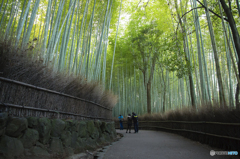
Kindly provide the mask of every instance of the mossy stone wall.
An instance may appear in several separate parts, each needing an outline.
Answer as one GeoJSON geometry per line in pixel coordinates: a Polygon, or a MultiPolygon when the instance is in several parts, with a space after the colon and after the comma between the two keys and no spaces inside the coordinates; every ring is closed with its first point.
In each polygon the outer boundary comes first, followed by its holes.
{"type": "Polygon", "coordinates": [[[68,120],[54,119],[31,117],[9,117],[7,113],[0,113],[0,158],[17,158],[15,157],[24,158],[34,157],[43,158],[52,158],[65,157],[70,156],[74,154],[83,152],[85,150],[92,150],[97,148],[104,144],[112,142],[116,138],[116,134],[114,122],[107,122],[96,120],[95,121],[91,120],[78,121],[74,120],[68,120]]]}

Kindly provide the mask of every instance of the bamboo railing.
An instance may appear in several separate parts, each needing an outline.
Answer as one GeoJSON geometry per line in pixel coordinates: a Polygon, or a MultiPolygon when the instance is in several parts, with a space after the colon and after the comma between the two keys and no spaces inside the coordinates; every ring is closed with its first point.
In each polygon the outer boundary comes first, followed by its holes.
{"type": "Polygon", "coordinates": [[[140,129],[163,129],[173,131],[183,132],[187,132],[205,135],[210,136],[218,137],[227,139],[231,139],[236,140],[240,142],[240,128],[240,123],[227,123],[217,122],[197,121],[141,121],[139,125],[140,129]],[[234,134],[238,137],[235,137],[220,135],[219,134],[227,132],[229,132],[229,129],[226,129],[226,126],[231,126],[234,128],[232,129],[237,129],[236,132],[239,132],[239,133],[234,134]],[[218,134],[207,133],[210,131],[213,132],[211,129],[211,128],[216,129],[216,127],[222,128],[222,131],[219,131],[218,134]],[[161,125],[158,123],[164,123],[169,125],[168,127],[166,126],[154,126],[154,124],[156,124],[161,125]]]}
{"type": "Polygon", "coordinates": [[[88,119],[92,119],[111,120],[112,111],[113,110],[109,108],[94,102],[77,97],[52,90],[35,86],[33,85],[10,79],[5,78],[0,76],[0,108],[2,108],[2,111],[6,111],[15,116],[41,116],[50,117],[67,118],[71,118],[81,120],[88,119]]]}
{"type": "MultiPolygon", "coordinates": [[[[183,134],[195,134],[211,137],[227,140],[231,140],[238,143],[239,149],[240,147],[240,123],[227,123],[217,122],[197,121],[139,121],[139,129],[142,130],[165,130],[170,132],[179,133],[187,137],[187,136],[183,134]]],[[[127,126],[127,122],[123,120],[123,125],[125,129],[127,126]]],[[[119,124],[117,121],[115,124],[115,128],[119,129],[119,124]]],[[[132,129],[134,129],[133,125],[132,124],[132,129]]]]}

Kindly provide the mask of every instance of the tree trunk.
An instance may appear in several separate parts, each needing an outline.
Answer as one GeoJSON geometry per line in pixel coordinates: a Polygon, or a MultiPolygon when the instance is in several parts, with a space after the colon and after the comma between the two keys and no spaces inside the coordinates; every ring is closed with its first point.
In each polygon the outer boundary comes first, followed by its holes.
{"type": "Polygon", "coordinates": [[[192,74],[191,72],[189,75],[190,88],[191,100],[192,104],[192,108],[196,109],[196,98],[194,88],[194,86],[192,74]]]}
{"type": "MultiPolygon", "coordinates": [[[[190,89],[191,95],[192,107],[195,108],[196,108],[196,103],[195,88],[193,83],[192,72],[190,72],[189,75],[190,89]]],[[[192,66],[190,59],[189,48],[188,50],[187,39],[187,34],[186,37],[183,37],[183,41],[185,56],[185,61],[190,63],[190,66],[192,66]]],[[[187,22],[185,20],[185,23],[182,23],[182,19],[181,19],[179,14],[178,11],[177,3],[175,0],[175,6],[176,8],[179,21],[182,31],[182,33],[186,33],[185,25],[183,25],[187,22]]],[[[184,102],[183,105],[185,104],[184,102]]]]}
{"type": "MultiPolygon", "coordinates": [[[[225,13],[226,13],[230,27],[231,29],[234,42],[238,57],[239,59],[240,55],[240,40],[238,30],[237,30],[235,22],[232,14],[230,8],[226,5],[225,0],[220,0],[220,1],[225,13]]],[[[236,101],[236,109],[240,109],[239,106],[239,82],[236,89],[235,99],[236,101]]],[[[240,71],[240,65],[239,61],[237,62],[238,66],[238,71],[239,73],[240,71]]],[[[238,72],[239,78],[240,76],[240,75],[238,72]]]]}
{"type": "Polygon", "coordinates": [[[235,96],[236,102],[236,109],[239,110],[240,109],[239,98],[239,84],[237,84],[236,92],[235,96]]]}
{"type": "Polygon", "coordinates": [[[215,39],[214,33],[213,30],[212,24],[209,13],[207,2],[208,1],[204,0],[204,5],[207,7],[205,8],[207,19],[209,30],[210,35],[211,39],[212,47],[214,55],[215,62],[217,75],[219,89],[219,93],[220,103],[221,107],[226,107],[226,104],[224,91],[223,87],[222,76],[220,71],[220,67],[218,55],[215,39]]]}
{"type": "Polygon", "coordinates": [[[147,85],[147,110],[148,114],[151,114],[151,82],[148,82],[147,85]]]}
{"type": "MultiPolygon", "coordinates": [[[[165,109],[166,97],[166,85],[167,81],[164,80],[164,75],[162,67],[161,66],[162,72],[162,77],[163,85],[164,89],[163,87],[164,91],[163,98],[162,113],[165,113],[165,109]]],[[[166,75],[168,78],[169,79],[168,75],[168,71],[166,74],[166,75]]],[[[167,79],[166,78],[166,80],[167,80],[167,79]]]]}
{"type": "Polygon", "coordinates": [[[164,84],[164,90],[163,103],[162,113],[165,113],[165,109],[166,97],[166,84],[164,84]]]}

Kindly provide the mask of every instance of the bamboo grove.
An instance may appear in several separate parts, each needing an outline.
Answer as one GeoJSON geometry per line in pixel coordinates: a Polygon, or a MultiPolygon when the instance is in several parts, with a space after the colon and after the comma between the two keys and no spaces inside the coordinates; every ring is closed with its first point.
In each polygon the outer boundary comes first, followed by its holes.
{"type": "MultiPolygon", "coordinates": [[[[168,110],[177,109],[192,108],[197,110],[201,107],[216,107],[234,109],[239,109],[239,90],[238,86],[239,80],[239,66],[238,57],[239,35],[238,31],[239,27],[239,1],[209,0],[178,0],[170,1],[166,0],[144,1],[139,1],[125,2],[122,6],[131,6],[125,8],[130,13],[128,25],[119,30],[119,36],[117,42],[115,59],[118,59],[115,69],[115,79],[114,92],[118,92],[119,101],[115,109],[114,116],[121,114],[125,115],[133,111],[139,114],[152,113],[163,113],[168,110]]],[[[112,44],[112,50],[116,49],[112,44]]]]}
{"type": "Polygon", "coordinates": [[[64,72],[70,75],[71,74],[78,76],[80,75],[84,77],[89,81],[95,80],[98,81],[102,80],[105,81],[105,73],[102,69],[106,67],[106,56],[108,41],[108,35],[112,19],[117,13],[118,2],[111,0],[104,1],[90,0],[8,0],[4,0],[1,4],[1,21],[0,23],[1,35],[6,41],[10,39],[13,41],[16,47],[34,50],[30,56],[34,57],[41,61],[46,65],[51,66],[55,72],[64,72]]]}
{"type": "Polygon", "coordinates": [[[238,58],[240,53],[239,24],[240,13],[238,0],[231,0],[227,1],[221,0],[177,0],[171,1],[165,0],[46,0],[3,0],[0,5],[0,30],[1,40],[12,42],[14,46],[20,49],[26,49],[26,54],[33,59],[37,59],[47,66],[53,68],[53,72],[62,72],[67,75],[80,76],[89,82],[96,81],[104,87],[118,95],[118,102],[113,111],[113,116],[125,115],[133,111],[140,115],[147,113],[162,113],[172,109],[192,108],[197,109],[202,106],[211,106],[227,107],[231,109],[239,109],[239,74],[240,66],[238,58]]]}

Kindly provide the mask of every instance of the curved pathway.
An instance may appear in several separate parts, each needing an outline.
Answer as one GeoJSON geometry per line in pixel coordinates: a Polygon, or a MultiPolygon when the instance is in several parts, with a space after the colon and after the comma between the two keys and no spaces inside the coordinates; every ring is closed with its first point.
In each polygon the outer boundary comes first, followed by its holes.
{"type": "Polygon", "coordinates": [[[105,154],[103,158],[106,159],[217,159],[234,158],[239,156],[210,156],[210,152],[213,148],[199,143],[175,134],[165,132],[157,131],[140,130],[139,133],[125,133],[126,130],[117,130],[118,133],[121,133],[125,136],[117,142],[113,143],[113,145],[109,147],[105,154]]]}

